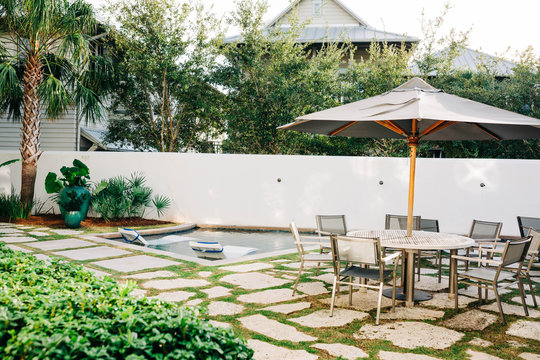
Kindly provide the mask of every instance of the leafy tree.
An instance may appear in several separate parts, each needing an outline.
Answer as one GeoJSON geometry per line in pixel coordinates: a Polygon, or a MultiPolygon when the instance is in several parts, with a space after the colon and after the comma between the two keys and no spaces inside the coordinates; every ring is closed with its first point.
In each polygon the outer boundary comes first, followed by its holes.
{"type": "Polygon", "coordinates": [[[111,47],[115,55],[118,86],[114,96],[113,109],[121,110],[125,115],[112,118],[108,127],[107,141],[128,144],[139,150],[151,149],[166,152],[173,152],[192,149],[204,150],[204,134],[212,136],[212,131],[219,130],[219,118],[218,114],[220,99],[223,95],[209,84],[209,70],[214,66],[215,50],[209,38],[209,34],[216,26],[216,20],[204,11],[203,6],[184,4],[178,7],[173,0],[122,0],[108,8],[118,24],[117,30],[113,32],[114,41],[111,47]]]}
{"type": "Polygon", "coordinates": [[[240,28],[241,42],[222,45],[221,52],[226,59],[216,72],[216,81],[226,90],[227,98],[223,111],[226,122],[227,138],[222,147],[225,151],[238,153],[305,154],[317,153],[317,144],[324,146],[325,140],[321,140],[316,136],[288,131],[279,131],[277,127],[293,121],[297,116],[335,106],[340,104],[341,83],[339,79],[339,67],[349,55],[349,47],[342,48],[334,44],[326,44],[316,49],[308,44],[300,44],[295,41],[304,26],[292,18],[290,31],[283,32],[278,29],[265,30],[262,18],[266,8],[266,2],[260,1],[241,0],[236,2],[236,9],[229,20],[231,24],[240,28]]]}
{"type": "Polygon", "coordinates": [[[98,70],[92,54],[91,36],[95,35],[96,24],[92,7],[81,0],[0,0],[0,111],[8,113],[11,118],[22,118],[22,136],[21,147],[22,167],[21,200],[24,205],[30,203],[33,198],[38,159],[41,154],[39,141],[42,110],[49,119],[54,120],[62,114],[71,106],[76,105],[87,119],[94,120],[101,116],[100,96],[105,89],[101,78],[104,68],[98,70]]]}

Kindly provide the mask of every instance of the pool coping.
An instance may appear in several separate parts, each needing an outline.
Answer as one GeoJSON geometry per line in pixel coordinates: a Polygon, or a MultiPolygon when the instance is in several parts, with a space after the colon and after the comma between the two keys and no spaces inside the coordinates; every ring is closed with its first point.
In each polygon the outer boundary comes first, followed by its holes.
{"type": "MultiPolygon", "coordinates": [[[[109,232],[111,233],[91,234],[85,235],[80,237],[93,241],[140,251],[169,257],[187,262],[191,262],[206,266],[215,266],[228,265],[243,262],[290,254],[297,253],[297,249],[295,248],[250,255],[234,259],[213,260],[209,260],[196,257],[187,256],[167,251],[145,247],[138,245],[131,244],[111,239],[121,237],[120,232],[109,232]]],[[[209,228],[205,226],[199,226],[193,223],[189,223],[168,227],[151,229],[137,230],[141,235],[154,235],[170,233],[181,231],[187,231],[196,227],[209,228]]],[[[304,247],[308,250],[312,250],[311,247],[304,247]]],[[[318,246],[313,246],[314,250],[318,246]]]]}

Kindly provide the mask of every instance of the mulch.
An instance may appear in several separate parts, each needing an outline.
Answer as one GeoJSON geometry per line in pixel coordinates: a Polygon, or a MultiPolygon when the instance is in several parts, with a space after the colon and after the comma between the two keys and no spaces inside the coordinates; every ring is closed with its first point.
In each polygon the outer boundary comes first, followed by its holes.
{"type": "MultiPolygon", "coordinates": [[[[131,227],[170,224],[170,222],[166,221],[148,219],[134,218],[127,218],[116,221],[111,221],[107,222],[101,218],[95,218],[87,217],[85,221],[81,223],[81,227],[114,227],[121,226],[119,227],[129,226],[131,227]]],[[[31,216],[26,219],[17,219],[11,223],[26,225],[43,226],[54,228],[56,227],[61,228],[66,228],[63,216],[59,215],[41,215],[31,216]]],[[[7,222],[7,219],[0,219],[0,222],[7,222]]]]}

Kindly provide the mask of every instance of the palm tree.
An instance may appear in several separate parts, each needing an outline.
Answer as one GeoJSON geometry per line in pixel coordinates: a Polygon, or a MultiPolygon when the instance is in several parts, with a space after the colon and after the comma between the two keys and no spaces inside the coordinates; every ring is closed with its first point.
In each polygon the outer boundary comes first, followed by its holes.
{"type": "Polygon", "coordinates": [[[40,117],[45,115],[52,120],[63,114],[71,105],[79,107],[81,115],[93,121],[100,116],[101,104],[96,86],[96,69],[93,61],[91,36],[95,33],[96,23],[92,6],[80,0],[0,0],[0,112],[6,112],[11,119],[22,119],[21,146],[20,150],[22,163],[21,201],[25,205],[33,200],[38,158],[41,154],[39,138],[40,134],[40,117]]]}

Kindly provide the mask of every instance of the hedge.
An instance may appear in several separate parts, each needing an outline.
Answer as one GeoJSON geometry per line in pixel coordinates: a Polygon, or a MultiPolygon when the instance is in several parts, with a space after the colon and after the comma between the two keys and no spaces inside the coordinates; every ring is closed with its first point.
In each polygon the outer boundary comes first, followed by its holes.
{"type": "Polygon", "coordinates": [[[54,260],[49,264],[21,252],[15,252],[0,243],[0,359],[98,359],[102,360],[173,359],[252,359],[253,352],[242,339],[236,339],[232,331],[211,326],[207,321],[198,317],[195,310],[144,298],[138,299],[128,295],[133,286],[122,287],[110,278],[98,279],[91,273],[76,265],[54,260]]]}

